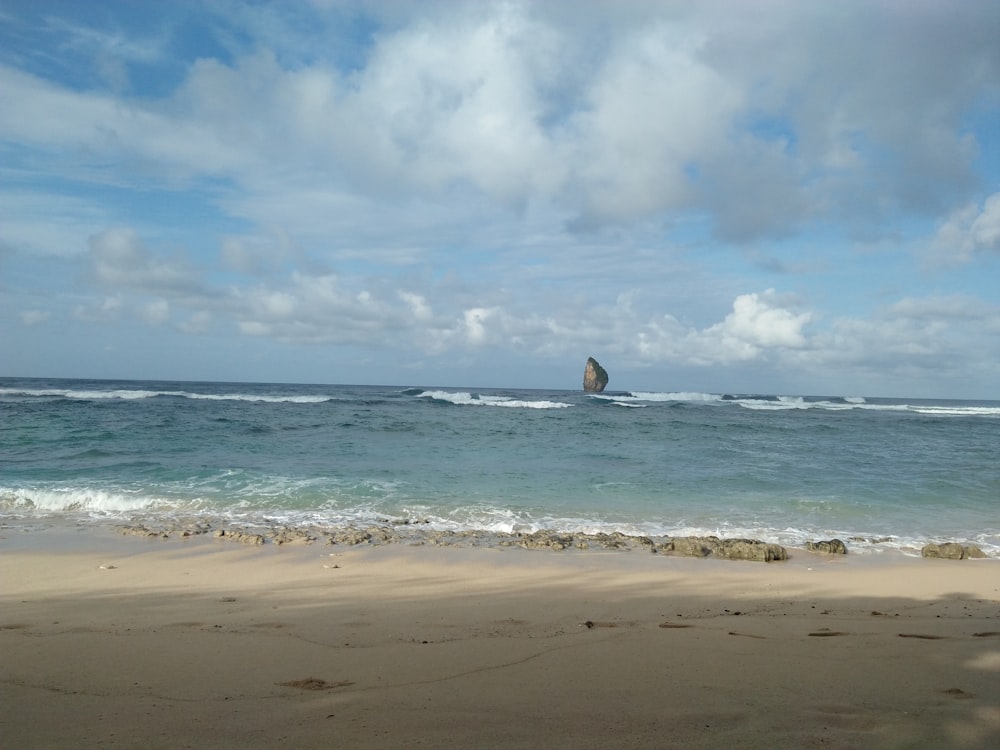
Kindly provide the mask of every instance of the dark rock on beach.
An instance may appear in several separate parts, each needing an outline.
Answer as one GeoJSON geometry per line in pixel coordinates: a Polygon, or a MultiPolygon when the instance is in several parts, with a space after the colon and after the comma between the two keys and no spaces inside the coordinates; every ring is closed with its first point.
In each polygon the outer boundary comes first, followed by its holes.
{"type": "Polygon", "coordinates": [[[694,557],[709,557],[713,552],[713,546],[701,538],[693,537],[682,537],[672,539],[659,547],[659,551],[663,553],[694,557]]]}
{"type": "Polygon", "coordinates": [[[251,545],[261,545],[265,544],[265,539],[263,535],[236,530],[228,530],[220,529],[214,532],[214,537],[224,537],[227,539],[251,545]]]}
{"type": "Polygon", "coordinates": [[[787,550],[780,545],[757,540],[741,539],[721,539],[710,535],[710,537],[682,537],[674,538],[659,546],[659,551],[668,554],[699,557],[713,556],[733,560],[743,560],[767,562],[788,560],[787,550]]]}
{"type": "Polygon", "coordinates": [[[589,357],[586,363],[583,381],[583,389],[587,392],[602,392],[609,381],[609,377],[607,372],[593,357],[589,357]]]}
{"type": "Polygon", "coordinates": [[[577,541],[572,534],[562,534],[547,532],[543,531],[525,535],[516,541],[515,545],[528,549],[549,549],[558,551],[568,549],[576,546],[577,541]]]}
{"type": "Polygon", "coordinates": [[[165,531],[159,531],[153,530],[143,525],[130,525],[119,527],[120,534],[131,536],[151,537],[169,538],[170,534],[165,531]]]}
{"type": "Polygon", "coordinates": [[[843,555],[847,554],[847,548],[843,541],[836,539],[817,541],[811,541],[806,543],[805,548],[810,551],[821,552],[829,554],[838,554],[843,555]]]}
{"type": "Polygon", "coordinates": [[[310,544],[323,539],[327,545],[376,546],[396,544],[462,547],[517,547],[525,549],[554,551],[598,549],[629,552],[659,553],[676,556],[703,557],[769,562],[788,559],[787,551],[781,545],[750,539],[723,539],[716,537],[654,537],[624,534],[620,532],[602,533],[561,532],[550,530],[527,532],[492,532],[481,530],[464,531],[423,529],[416,524],[402,522],[370,525],[365,527],[296,527],[263,525],[249,528],[212,528],[210,523],[203,521],[196,523],[175,523],[156,529],[141,525],[118,526],[120,533],[155,538],[187,537],[197,534],[209,534],[218,539],[252,545],[310,544]]]}
{"type": "Polygon", "coordinates": [[[289,527],[283,527],[275,531],[272,539],[273,543],[278,545],[299,543],[300,544],[310,544],[316,540],[316,536],[308,530],[299,528],[289,527]]]}
{"type": "Polygon", "coordinates": [[[931,543],[924,546],[921,551],[922,557],[927,558],[952,559],[959,560],[973,558],[985,558],[986,554],[976,545],[964,545],[954,542],[948,542],[944,543],[931,543]]]}
{"type": "Polygon", "coordinates": [[[391,529],[383,526],[370,526],[363,529],[348,528],[333,530],[328,534],[327,544],[344,544],[352,546],[362,544],[385,544],[399,541],[399,535],[391,529]]]}

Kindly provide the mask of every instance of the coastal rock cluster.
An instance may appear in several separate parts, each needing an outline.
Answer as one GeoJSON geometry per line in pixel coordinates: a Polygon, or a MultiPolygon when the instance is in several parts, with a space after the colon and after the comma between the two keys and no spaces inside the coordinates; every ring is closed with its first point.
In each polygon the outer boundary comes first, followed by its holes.
{"type": "MultiPolygon", "coordinates": [[[[246,528],[215,527],[208,521],[178,522],[159,528],[138,524],[117,527],[122,534],[154,538],[189,537],[203,535],[250,545],[324,544],[350,546],[375,546],[397,544],[463,547],[506,547],[549,551],[594,550],[640,551],[660,555],[768,562],[788,560],[790,552],[782,545],[757,540],[711,536],[655,537],[614,533],[559,532],[547,530],[531,532],[452,531],[426,528],[424,523],[405,520],[384,519],[381,523],[360,527],[293,527],[281,525],[246,528]]],[[[951,559],[986,558],[980,547],[951,542],[925,545],[922,557],[951,559]]],[[[834,555],[847,555],[847,546],[839,539],[806,542],[804,548],[810,552],[834,555]]]]}
{"type": "MultiPolygon", "coordinates": [[[[788,551],[780,545],[751,539],[724,539],[717,537],[655,537],[628,535],[621,533],[563,533],[552,531],[521,532],[453,531],[421,528],[421,524],[386,519],[385,524],[375,524],[364,527],[306,528],[280,526],[247,529],[221,527],[217,528],[205,521],[175,524],[159,528],[138,524],[118,527],[121,533],[153,538],[189,537],[203,535],[250,545],[275,545],[320,543],[345,546],[401,544],[470,547],[514,547],[531,550],[605,550],[638,551],[674,556],[715,557],[724,559],[769,562],[788,559],[788,551]]],[[[831,542],[822,542],[815,548],[819,551],[830,551],[831,542]]]]}
{"type": "Polygon", "coordinates": [[[701,557],[711,556],[735,560],[745,560],[769,562],[789,559],[787,550],[781,545],[748,539],[721,539],[710,535],[710,537],[687,537],[673,538],[661,547],[663,552],[686,556],[701,557]]]}

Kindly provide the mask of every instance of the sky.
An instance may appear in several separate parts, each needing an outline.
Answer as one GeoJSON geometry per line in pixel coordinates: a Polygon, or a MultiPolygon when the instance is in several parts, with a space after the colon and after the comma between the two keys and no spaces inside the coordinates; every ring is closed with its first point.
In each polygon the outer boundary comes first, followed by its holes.
{"type": "Polygon", "coordinates": [[[295,1],[0,0],[0,376],[378,384],[459,387],[580,388],[587,356],[608,369],[611,390],[1000,399],[1000,4],[992,0],[671,1],[405,2],[295,1]]]}

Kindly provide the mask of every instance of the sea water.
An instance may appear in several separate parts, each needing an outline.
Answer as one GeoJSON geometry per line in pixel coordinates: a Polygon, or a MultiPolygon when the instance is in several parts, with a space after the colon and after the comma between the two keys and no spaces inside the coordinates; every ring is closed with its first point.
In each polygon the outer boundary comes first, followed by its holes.
{"type": "Polygon", "coordinates": [[[78,522],[150,522],[197,518],[228,522],[337,526],[418,523],[441,530],[618,532],[647,536],[708,535],[748,537],[795,546],[814,539],[842,538],[856,551],[915,550],[927,542],[952,540],[978,544],[990,555],[1000,555],[1000,402],[669,392],[585,394],[581,391],[370,386],[12,379],[0,379],[0,520],[19,522],[68,517],[78,522]]]}

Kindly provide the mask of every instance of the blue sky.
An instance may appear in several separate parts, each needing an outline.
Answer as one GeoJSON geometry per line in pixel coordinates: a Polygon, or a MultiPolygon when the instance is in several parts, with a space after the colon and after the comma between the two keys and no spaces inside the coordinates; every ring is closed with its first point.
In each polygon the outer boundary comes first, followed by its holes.
{"type": "Polygon", "coordinates": [[[612,389],[1000,398],[1000,24],[1000,3],[966,2],[459,2],[189,2],[0,0],[0,375],[577,388],[589,355],[609,369],[612,389]]]}

